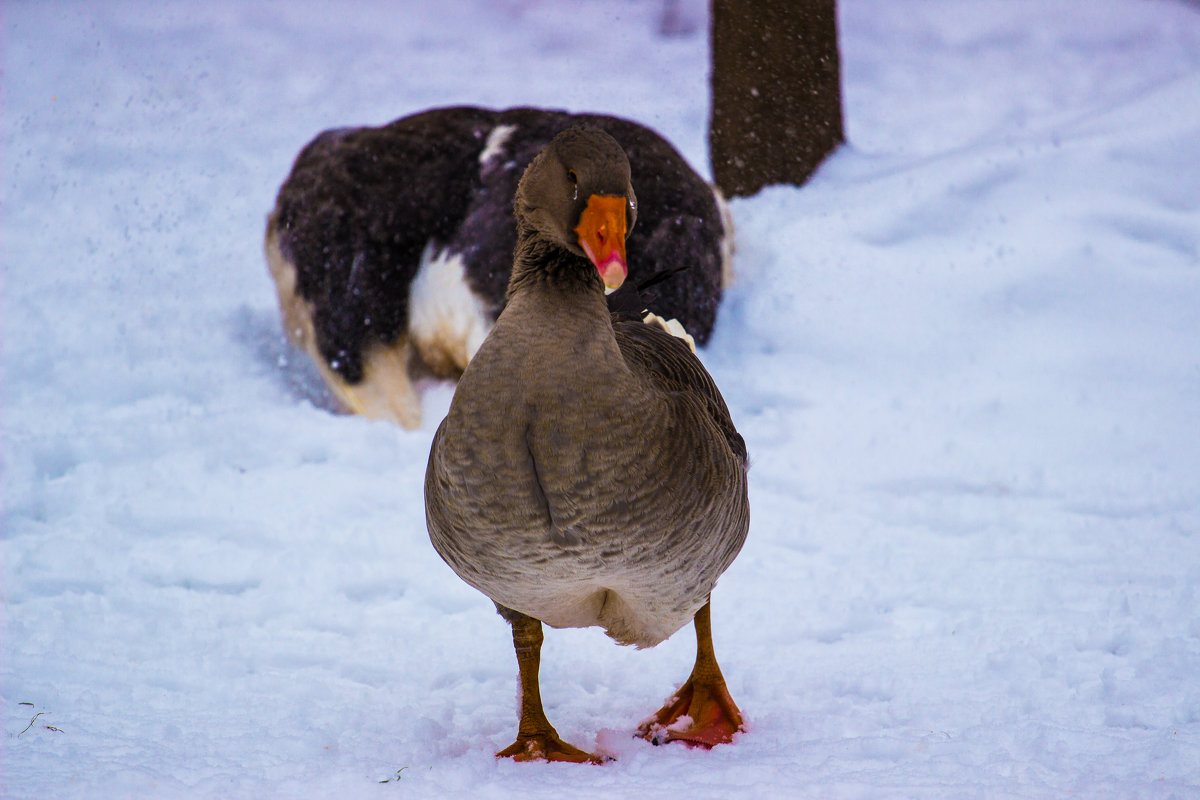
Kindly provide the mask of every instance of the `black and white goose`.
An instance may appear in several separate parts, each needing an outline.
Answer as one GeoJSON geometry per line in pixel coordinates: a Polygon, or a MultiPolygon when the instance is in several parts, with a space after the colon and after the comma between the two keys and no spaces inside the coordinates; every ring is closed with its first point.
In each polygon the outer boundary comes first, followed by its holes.
{"type": "Polygon", "coordinates": [[[517,236],[511,201],[525,167],[557,133],[579,123],[594,126],[611,134],[626,152],[644,209],[627,243],[629,278],[608,300],[612,310],[640,316],[647,311],[679,322],[699,345],[708,340],[728,273],[731,231],[719,196],[663,137],[642,125],[615,117],[526,108],[499,110],[452,106],[405,117],[384,126],[330,130],[319,135],[301,151],[268,219],[265,248],[288,338],[313,359],[330,390],[349,411],[415,428],[420,424],[420,398],[413,379],[423,373],[456,378],[477,351],[504,306],[517,236]]]}

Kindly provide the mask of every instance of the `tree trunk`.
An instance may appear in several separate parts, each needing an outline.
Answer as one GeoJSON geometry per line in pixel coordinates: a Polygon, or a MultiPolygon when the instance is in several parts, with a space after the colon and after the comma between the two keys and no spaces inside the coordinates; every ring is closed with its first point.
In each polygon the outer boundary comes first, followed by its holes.
{"type": "Polygon", "coordinates": [[[711,30],[712,70],[712,115],[710,121],[710,156],[714,181],[726,196],[747,196],[770,184],[785,183],[800,185],[813,173],[825,156],[844,140],[836,17],[836,0],[712,0],[711,30]]]}

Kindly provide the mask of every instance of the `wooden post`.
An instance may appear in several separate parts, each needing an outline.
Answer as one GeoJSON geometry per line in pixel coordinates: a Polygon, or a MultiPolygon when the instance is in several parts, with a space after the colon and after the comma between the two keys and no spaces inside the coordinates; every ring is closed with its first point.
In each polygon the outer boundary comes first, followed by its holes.
{"type": "Polygon", "coordinates": [[[782,183],[801,185],[815,170],[825,156],[844,140],[835,0],[712,0],[711,29],[712,73],[712,113],[710,121],[710,156],[714,182],[728,196],[749,196],[767,185],[782,183]]]}

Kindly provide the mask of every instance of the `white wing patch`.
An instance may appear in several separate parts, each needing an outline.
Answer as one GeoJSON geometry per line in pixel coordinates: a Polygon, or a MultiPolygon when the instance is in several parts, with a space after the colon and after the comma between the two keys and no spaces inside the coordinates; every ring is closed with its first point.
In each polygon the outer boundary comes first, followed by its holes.
{"type": "Polygon", "coordinates": [[[436,374],[454,376],[461,372],[480,346],[493,326],[485,305],[471,290],[466,281],[466,266],[460,255],[441,250],[435,252],[430,244],[422,254],[420,266],[411,286],[409,305],[409,328],[411,339],[422,359],[436,374]]]}
{"type": "Polygon", "coordinates": [[[500,155],[503,151],[503,147],[516,129],[517,125],[501,124],[491,130],[486,140],[484,148],[479,156],[479,162],[481,169],[486,167],[490,160],[500,155]]]}
{"type": "Polygon", "coordinates": [[[696,347],[694,337],[686,332],[685,328],[678,320],[674,318],[667,320],[651,312],[642,319],[643,323],[657,326],[666,332],[677,338],[683,339],[693,353],[696,353],[696,347]]]}

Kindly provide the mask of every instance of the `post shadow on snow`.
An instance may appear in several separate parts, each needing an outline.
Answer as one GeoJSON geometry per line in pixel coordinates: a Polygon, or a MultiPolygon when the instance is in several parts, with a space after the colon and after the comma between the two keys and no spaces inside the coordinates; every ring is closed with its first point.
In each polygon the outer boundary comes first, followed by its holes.
{"type": "Polygon", "coordinates": [[[243,304],[229,314],[230,338],[289,395],[298,400],[307,401],[319,409],[339,414],[346,413],[334,395],[330,392],[310,358],[291,344],[280,326],[278,310],[257,310],[243,304]]]}

